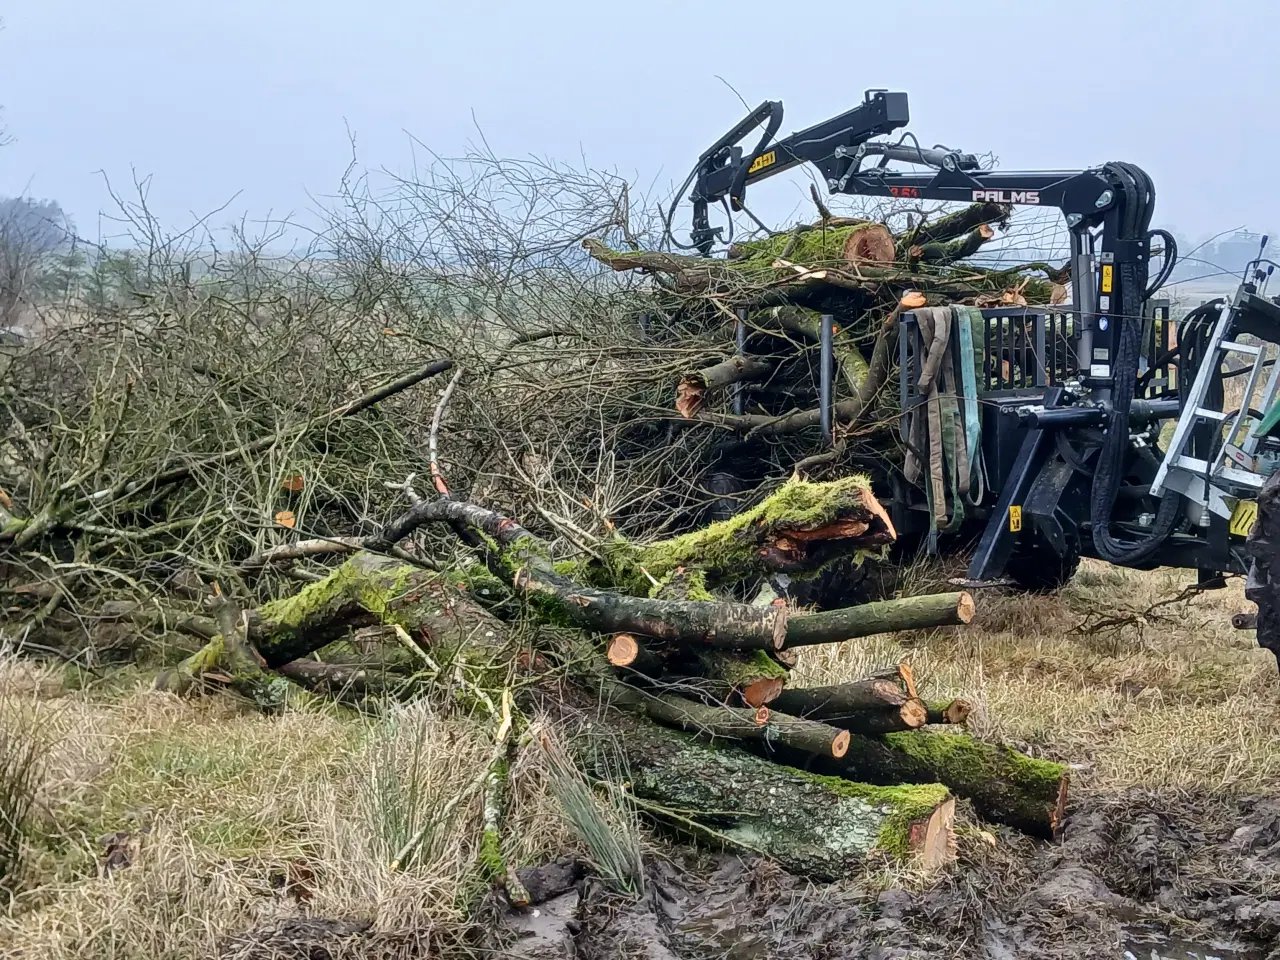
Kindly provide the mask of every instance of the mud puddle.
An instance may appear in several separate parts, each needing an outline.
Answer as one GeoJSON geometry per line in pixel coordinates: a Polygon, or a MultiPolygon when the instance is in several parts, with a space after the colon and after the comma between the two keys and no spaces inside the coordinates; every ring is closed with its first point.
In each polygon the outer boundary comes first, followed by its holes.
{"type": "Polygon", "coordinates": [[[1129,941],[1123,954],[1124,960],[1262,960],[1265,954],[1257,950],[1251,950],[1239,942],[1204,944],[1166,938],[1160,938],[1155,941],[1140,939],[1129,941]]]}

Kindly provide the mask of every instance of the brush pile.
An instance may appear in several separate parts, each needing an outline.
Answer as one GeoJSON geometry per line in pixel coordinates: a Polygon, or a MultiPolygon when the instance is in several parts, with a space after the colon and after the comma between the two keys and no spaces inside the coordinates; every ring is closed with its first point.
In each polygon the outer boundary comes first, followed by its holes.
{"type": "Polygon", "coordinates": [[[735,245],[724,260],[645,251],[625,185],[597,176],[475,158],[428,183],[400,184],[394,198],[349,192],[316,257],[274,262],[250,244],[214,260],[161,233],[142,206],[126,208],[138,253],[105,254],[66,302],[41,306],[31,338],[0,355],[0,577],[6,637],[26,651],[95,668],[109,658],[158,662],[158,686],[183,695],[221,691],[277,711],[299,687],[365,710],[399,697],[442,696],[492,722],[493,762],[478,790],[500,849],[502,770],[525,714],[536,705],[580,732],[578,761],[659,821],[713,842],[765,854],[798,872],[833,880],[874,856],[942,866],[951,855],[954,798],[968,797],[981,817],[1052,837],[1065,804],[1066,769],[957,732],[971,711],[965,700],[923,701],[906,663],[849,684],[807,689],[790,682],[803,648],[882,633],[963,626],[975,613],[967,593],[892,597],[895,526],[873,489],[903,461],[895,422],[893,333],[904,306],[1050,301],[1065,276],[1043,263],[994,272],[964,265],[1009,211],[983,203],[943,216],[914,215],[906,230],[819,210],[819,222],[735,245]],[[822,313],[836,317],[835,436],[822,435],[813,367],[822,313]]]}

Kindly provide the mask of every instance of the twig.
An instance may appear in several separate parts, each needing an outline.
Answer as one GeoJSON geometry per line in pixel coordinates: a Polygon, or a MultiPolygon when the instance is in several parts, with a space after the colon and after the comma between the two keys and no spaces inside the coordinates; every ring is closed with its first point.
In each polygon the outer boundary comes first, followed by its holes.
{"type": "Polygon", "coordinates": [[[429,449],[430,469],[436,491],[444,496],[449,496],[450,492],[444,477],[439,467],[438,456],[438,436],[443,414],[455,389],[465,372],[465,368],[459,367],[444,390],[436,406],[431,424],[429,436],[429,449]]]}

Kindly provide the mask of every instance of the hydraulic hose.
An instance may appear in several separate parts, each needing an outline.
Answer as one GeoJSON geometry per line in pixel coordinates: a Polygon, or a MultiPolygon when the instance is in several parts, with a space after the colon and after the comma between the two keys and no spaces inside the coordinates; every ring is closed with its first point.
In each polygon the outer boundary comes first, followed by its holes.
{"type": "MultiPolygon", "coordinates": [[[[1147,261],[1129,259],[1119,265],[1113,317],[1116,324],[1116,344],[1112,369],[1114,386],[1111,412],[1097,464],[1090,500],[1091,535],[1098,556],[1117,565],[1137,564],[1150,557],[1170,535],[1179,515],[1178,495],[1169,490],[1161,500],[1153,528],[1149,535],[1132,542],[1112,537],[1110,525],[1129,449],[1130,410],[1136,389],[1143,326],[1142,307],[1147,287],[1147,261]]],[[[1132,241],[1147,238],[1154,204],[1154,187],[1149,177],[1138,168],[1126,163],[1112,163],[1105,168],[1121,201],[1118,242],[1132,241]]]]}

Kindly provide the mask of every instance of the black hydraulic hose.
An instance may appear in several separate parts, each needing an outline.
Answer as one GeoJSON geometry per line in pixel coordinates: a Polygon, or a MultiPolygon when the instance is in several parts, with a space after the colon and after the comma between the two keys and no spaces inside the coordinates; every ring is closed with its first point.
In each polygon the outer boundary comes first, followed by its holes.
{"type": "Polygon", "coordinates": [[[1138,380],[1137,384],[1139,394],[1157,373],[1172,361],[1178,360],[1180,384],[1183,370],[1182,365],[1183,350],[1187,343],[1186,334],[1189,324],[1194,323],[1202,317],[1206,317],[1213,313],[1216,306],[1223,302],[1221,297],[1201,305],[1188,313],[1178,324],[1177,346],[1167,350],[1156,358],[1138,380]]]}
{"type": "Polygon", "coordinates": [[[1176,241],[1172,234],[1168,231],[1163,229],[1154,229],[1147,234],[1148,246],[1148,252],[1151,246],[1150,240],[1155,237],[1160,237],[1165,243],[1163,262],[1161,269],[1155,280],[1151,282],[1144,292],[1144,300],[1150,299],[1165,283],[1169,278],[1176,264],[1178,251],[1176,241]]]}
{"type": "MultiPolygon", "coordinates": [[[[1114,385],[1111,417],[1105,433],[1091,490],[1091,536],[1099,557],[1117,565],[1136,564],[1150,557],[1171,534],[1179,514],[1178,495],[1170,490],[1162,497],[1151,533],[1135,542],[1125,541],[1111,536],[1110,525],[1129,449],[1129,416],[1136,389],[1143,326],[1142,305],[1147,285],[1147,260],[1130,260],[1119,266],[1115,309],[1116,343],[1112,372],[1114,385]]],[[[1112,179],[1123,203],[1117,240],[1123,242],[1147,237],[1154,201],[1154,186],[1145,173],[1130,164],[1112,163],[1105,168],[1112,179]]]]}

